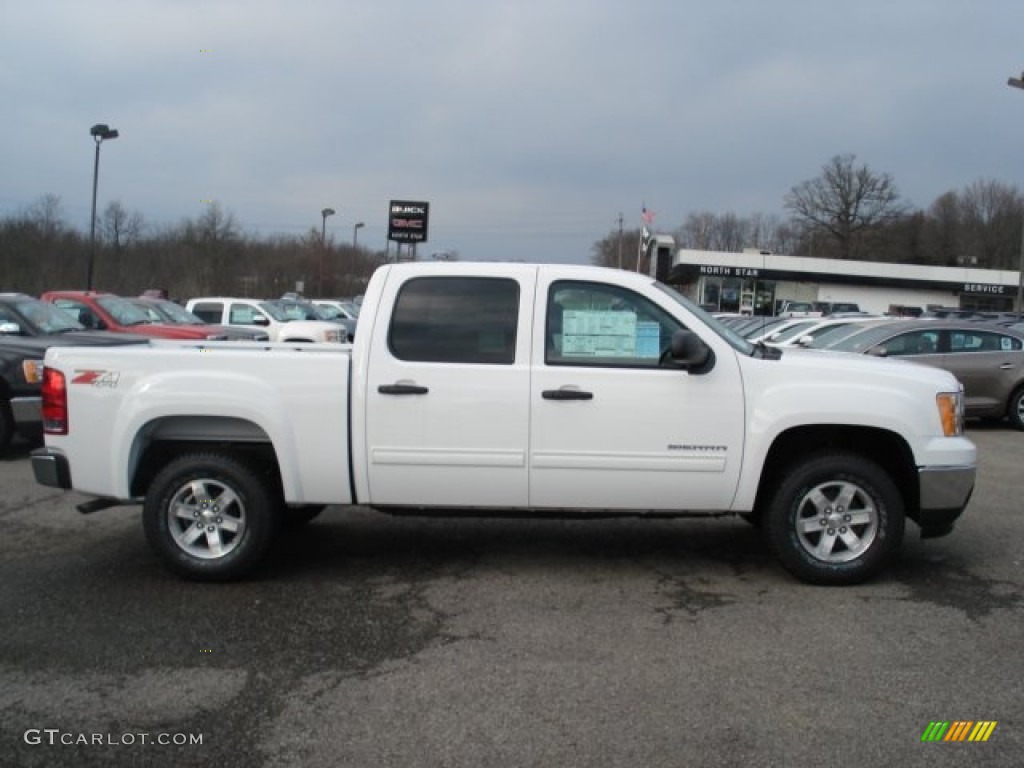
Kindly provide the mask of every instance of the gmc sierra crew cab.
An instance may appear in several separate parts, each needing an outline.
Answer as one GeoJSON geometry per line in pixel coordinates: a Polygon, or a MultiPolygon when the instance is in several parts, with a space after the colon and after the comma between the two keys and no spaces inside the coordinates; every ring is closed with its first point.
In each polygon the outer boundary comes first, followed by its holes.
{"type": "Polygon", "coordinates": [[[31,455],[37,481],[96,497],[78,506],[85,513],[117,504],[141,503],[143,528],[158,557],[180,576],[200,580],[238,579],[260,563],[280,526],[302,523],[327,505],[364,505],[394,513],[559,516],[738,515],[761,527],[768,549],[796,577],[813,583],[850,584],[872,577],[897,553],[909,517],[926,538],[948,534],[967,504],[975,482],[976,448],[963,434],[963,397],[960,383],[947,372],[906,362],[815,350],[780,350],[746,342],[680,294],[644,275],[594,267],[492,263],[438,262],[385,265],[376,271],[368,286],[354,343],[303,345],[152,341],[138,348],[50,348],[45,357],[42,406],[46,445],[31,455]]]}

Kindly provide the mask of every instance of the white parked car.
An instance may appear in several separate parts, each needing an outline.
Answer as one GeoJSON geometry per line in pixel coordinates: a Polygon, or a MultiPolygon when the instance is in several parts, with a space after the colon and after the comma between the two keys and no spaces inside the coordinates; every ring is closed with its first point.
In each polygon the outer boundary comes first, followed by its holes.
{"type": "Polygon", "coordinates": [[[775,346],[784,347],[799,346],[810,347],[817,339],[826,337],[839,338],[850,328],[850,332],[863,326],[865,322],[879,319],[878,316],[866,315],[824,318],[806,328],[798,328],[792,333],[782,332],[779,338],[769,337],[765,342],[775,346]]]}
{"type": "Polygon", "coordinates": [[[222,325],[266,330],[272,342],[346,342],[347,336],[345,328],[339,324],[320,320],[292,320],[280,301],[270,300],[266,301],[244,298],[202,297],[189,300],[185,307],[206,322],[222,325]]]}

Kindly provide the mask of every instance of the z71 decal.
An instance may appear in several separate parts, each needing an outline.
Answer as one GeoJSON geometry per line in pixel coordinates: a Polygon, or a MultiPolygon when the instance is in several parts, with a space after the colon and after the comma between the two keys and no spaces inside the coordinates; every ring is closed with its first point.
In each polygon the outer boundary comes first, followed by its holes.
{"type": "Polygon", "coordinates": [[[98,387],[117,388],[120,373],[116,371],[98,370],[75,370],[71,384],[83,384],[98,387]]]}

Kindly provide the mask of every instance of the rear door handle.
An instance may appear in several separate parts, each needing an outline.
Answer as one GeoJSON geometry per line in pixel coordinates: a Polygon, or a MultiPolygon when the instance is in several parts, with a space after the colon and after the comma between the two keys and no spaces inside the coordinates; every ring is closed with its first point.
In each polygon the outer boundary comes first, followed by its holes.
{"type": "Polygon", "coordinates": [[[1001,370],[1010,370],[1016,367],[1013,363],[1012,363],[1006,362],[1008,363],[1003,363],[1000,367],[1001,370]]]}
{"type": "Polygon", "coordinates": [[[579,390],[567,389],[558,389],[554,390],[546,390],[542,391],[542,398],[550,400],[589,400],[593,399],[593,393],[579,390]]]}
{"type": "Polygon", "coordinates": [[[393,395],[419,395],[428,393],[428,388],[423,386],[408,384],[394,384],[390,385],[379,385],[378,392],[382,394],[393,395]]]}

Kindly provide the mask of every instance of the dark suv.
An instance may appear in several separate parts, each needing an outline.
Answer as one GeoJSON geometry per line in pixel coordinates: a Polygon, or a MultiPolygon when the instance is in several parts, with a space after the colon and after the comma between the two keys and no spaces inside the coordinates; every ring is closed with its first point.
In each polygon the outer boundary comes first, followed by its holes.
{"type": "Polygon", "coordinates": [[[21,293],[0,293],[0,453],[4,453],[15,433],[36,441],[41,434],[40,392],[43,357],[50,346],[71,346],[116,345],[147,342],[145,338],[129,334],[88,330],[57,307],[21,293]]]}

